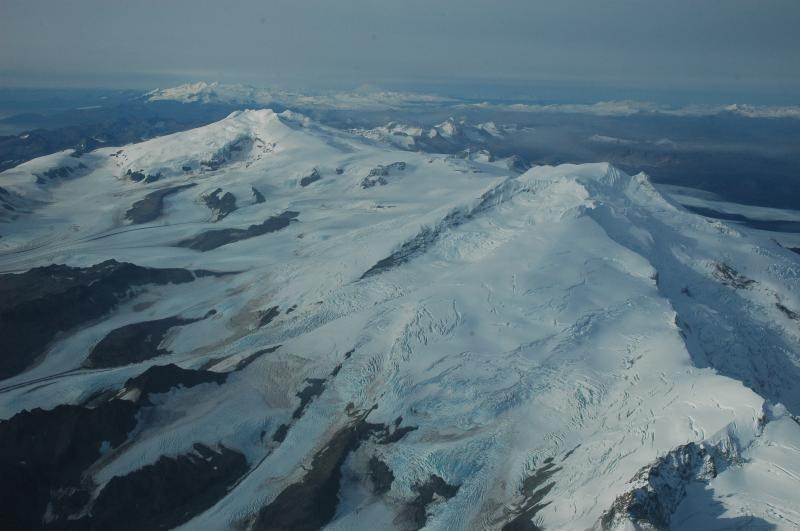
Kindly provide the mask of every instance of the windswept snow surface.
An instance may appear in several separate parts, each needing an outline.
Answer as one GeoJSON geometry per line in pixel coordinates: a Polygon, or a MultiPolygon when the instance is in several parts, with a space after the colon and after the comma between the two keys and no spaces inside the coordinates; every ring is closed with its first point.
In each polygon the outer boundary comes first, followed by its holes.
{"type": "Polygon", "coordinates": [[[299,115],[262,110],[238,112],[209,126],[123,147],[99,149],[75,159],[67,153],[37,159],[0,174],[0,185],[32,205],[0,225],[0,270],[15,273],[52,262],[85,267],[111,258],[150,267],[174,267],[231,272],[191,283],[148,288],[102,321],[59,337],[42,361],[0,384],[0,418],[6,419],[24,409],[79,402],[102,389],[114,389],[155,363],[224,371],[258,350],[281,345],[229,376],[227,382],[171,391],[157,398],[158,414],[132,432],[129,443],[105,454],[90,472],[98,485],[169,456],[190,452],[193,444],[222,445],[245,453],[250,470],[222,499],[183,525],[185,529],[231,529],[251,525],[258,511],[308,474],[314,456],[361,410],[369,422],[418,427],[388,444],[366,437],[344,460],[336,510],[326,527],[340,530],[419,527],[407,514],[419,486],[434,475],[459,488],[452,498],[437,497],[427,506],[426,529],[499,529],[521,515],[543,529],[658,528],[650,513],[631,509],[632,491],[656,493],[647,499],[679,529],[725,529],[745,521],[755,529],[798,529],[800,520],[800,332],[800,256],[768,240],[691,213],[661,195],[644,175],[629,176],[605,163],[534,168],[518,176],[500,164],[402,151],[319,125],[299,115]],[[176,329],[165,338],[166,355],[145,362],[102,370],[80,369],[93,346],[111,330],[130,323],[179,315],[197,319],[213,308],[215,315],[176,329]],[[202,251],[176,244],[210,230],[245,229],[288,211],[298,214],[286,227],[202,251]],[[194,184],[164,198],[163,208],[153,221],[131,225],[125,212],[152,191],[184,184],[194,184]],[[714,473],[665,472],[679,448],[693,442],[712,458],[714,473]],[[236,196],[238,208],[216,222],[201,198],[219,188],[236,196]],[[372,456],[387,464],[394,477],[387,492],[376,492],[368,467],[372,456]],[[321,393],[293,420],[308,378],[325,379],[321,393]],[[403,161],[379,186],[361,186],[371,170],[403,161]],[[84,167],[67,177],[37,182],[37,176],[68,163],[84,167]],[[131,180],[127,170],[160,177],[152,182],[131,180]],[[270,438],[282,423],[290,426],[282,443],[270,438]],[[553,473],[538,485],[533,481],[544,468],[553,473]],[[315,170],[320,178],[300,185],[315,170]]]}

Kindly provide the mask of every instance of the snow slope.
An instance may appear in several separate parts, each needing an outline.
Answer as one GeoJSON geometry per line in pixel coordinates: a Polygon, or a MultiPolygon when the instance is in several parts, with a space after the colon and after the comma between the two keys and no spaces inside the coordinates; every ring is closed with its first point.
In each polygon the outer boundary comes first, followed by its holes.
{"type": "Polygon", "coordinates": [[[129,442],[107,455],[91,472],[98,485],[157,461],[160,456],[187,453],[196,441],[244,452],[251,470],[220,500],[182,526],[186,529],[224,529],[257,523],[256,514],[315,467],[314,457],[361,411],[369,422],[415,428],[388,442],[366,437],[342,461],[336,510],[327,529],[417,528],[407,510],[432,474],[458,489],[452,497],[436,495],[423,509],[425,529],[500,529],[513,522],[533,522],[544,529],[639,528],[722,529],[746,523],[753,528],[796,529],[800,524],[800,422],[800,267],[798,256],[769,240],[690,213],[658,192],[644,175],[629,176],[607,164],[534,168],[519,176],[500,163],[402,151],[314,123],[301,115],[260,110],[239,112],[209,126],[128,146],[98,149],[77,159],[66,153],[38,159],[0,174],[0,185],[35,206],[0,224],[0,271],[17,272],[52,262],[84,267],[112,258],[141,265],[233,272],[193,283],[149,288],[104,320],[59,338],[39,364],[0,383],[0,419],[28,408],[80,402],[99,390],[113,388],[155,363],[223,371],[260,349],[281,345],[230,376],[225,384],[174,390],[159,397],[157,420],[139,426],[129,442]],[[170,353],[148,361],[107,370],[79,369],[92,347],[115,327],[175,315],[197,317],[214,308],[214,316],[182,327],[164,339],[170,353]],[[204,250],[176,245],[212,229],[245,229],[288,210],[298,214],[286,228],[204,250]],[[193,184],[166,197],[159,217],[133,224],[125,213],[148,193],[183,184],[193,184]],[[219,188],[236,196],[236,209],[217,222],[202,197],[219,188]],[[324,380],[324,389],[293,419],[308,378],[324,380]],[[371,458],[384,462],[394,475],[388,489],[377,489],[371,458]],[[67,176],[37,181],[37,176],[66,164],[84,167],[67,176]],[[290,426],[282,443],[269,437],[283,424],[290,426]],[[363,185],[369,175],[384,177],[378,184],[363,185]],[[137,172],[154,180],[131,178],[137,172]]]}

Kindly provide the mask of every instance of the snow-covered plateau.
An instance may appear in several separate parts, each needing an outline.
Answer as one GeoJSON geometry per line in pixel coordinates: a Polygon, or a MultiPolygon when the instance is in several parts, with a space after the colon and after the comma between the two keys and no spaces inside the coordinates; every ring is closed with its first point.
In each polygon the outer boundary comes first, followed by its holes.
{"type": "MultiPolygon", "coordinates": [[[[294,112],[237,111],[218,123],[136,144],[44,156],[0,173],[0,337],[7,350],[0,376],[0,482],[11,495],[6,522],[51,529],[406,529],[455,530],[799,529],[800,520],[800,256],[767,236],[692,213],[656,189],[645,174],[630,176],[607,164],[539,166],[520,174],[510,171],[505,161],[407,151],[380,140],[384,131],[358,135],[322,126],[294,112]]],[[[403,131],[409,142],[434,132],[403,131]]],[[[482,133],[501,135],[488,123],[482,133]]]]}

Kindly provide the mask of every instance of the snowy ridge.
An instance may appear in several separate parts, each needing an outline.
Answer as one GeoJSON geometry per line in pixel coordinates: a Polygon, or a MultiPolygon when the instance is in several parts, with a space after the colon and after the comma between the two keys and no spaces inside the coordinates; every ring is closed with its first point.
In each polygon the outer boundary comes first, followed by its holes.
{"type": "Polygon", "coordinates": [[[388,143],[402,149],[417,149],[430,148],[427,150],[440,151],[459,146],[474,144],[476,145],[489,139],[503,139],[504,131],[499,128],[492,122],[476,124],[470,124],[463,120],[449,119],[441,123],[429,128],[408,125],[396,122],[390,122],[383,126],[370,129],[354,129],[350,131],[360,136],[388,143]]]}
{"type": "Polygon", "coordinates": [[[445,103],[451,101],[447,98],[429,95],[387,91],[366,90],[355,92],[342,92],[319,95],[307,95],[284,91],[273,90],[236,84],[197,82],[164,89],[157,89],[144,95],[146,101],[175,101],[184,103],[227,104],[259,106],[273,106],[278,105],[301,108],[362,109],[376,110],[403,107],[445,103]]]}
{"type": "MultiPolygon", "coordinates": [[[[2,382],[1,419],[28,408],[80,402],[100,390],[115,389],[150,366],[174,363],[186,369],[229,370],[256,355],[222,383],[175,389],[151,398],[157,413],[139,425],[126,444],[108,451],[90,470],[98,489],[160,459],[192,452],[195,443],[244,453],[249,470],[211,505],[182,524],[185,529],[267,528],[271,507],[316,478],[329,460],[336,497],[326,529],[493,529],[534,523],[543,529],[629,529],[632,525],[722,530],[743,521],[790,530],[799,523],[796,492],[800,484],[800,387],[800,266],[796,255],[771,242],[690,213],[660,194],[644,175],[630,176],[607,164],[536,167],[519,176],[499,162],[402,151],[314,123],[301,115],[260,110],[236,113],[210,126],[120,148],[102,148],[75,160],[85,165],[78,176],[49,185],[41,205],[0,225],[0,266],[5,273],[53,262],[85,267],[110,258],[147,266],[230,272],[181,284],[148,287],[103,319],[59,337],[39,363],[2,382]],[[160,357],[104,370],[79,368],[93,346],[118,327],[177,315],[192,320],[165,334],[160,357]],[[152,192],[189,184],[165,198],[155,216],[136,224],[125,214],[152,192]],[[202,197],[217,189],[233,194],[236,207],[223,218],[214,217],[202,197]],[[401,162],[381,184],[361,186],[371,171],[401,162]],[[128,178],[127,169],[160,177],[138,181],[128,178]],[[201,237],[215,245],[201,248],[182,244],[201,237]],[[293,220],[277,223],[289,211],[293,220]]],[[[39,190],[32,175],[62,162],[46,157],[0,174],[4,186],[24,197],[39,190]]]]}

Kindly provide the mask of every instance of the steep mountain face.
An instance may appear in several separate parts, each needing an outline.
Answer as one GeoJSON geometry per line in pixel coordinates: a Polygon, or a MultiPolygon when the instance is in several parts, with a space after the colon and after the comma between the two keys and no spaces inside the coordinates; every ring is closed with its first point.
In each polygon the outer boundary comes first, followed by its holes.
{"type": "Polygon", "coordinates": [[[173,273],[162,282],[144,276],[93,313],[75,317],[40,341],[40,354],[0,380],[0,479],[4,488],[23,493],[3,512],[19,528],[87,529],[130,528],[237,529],[668,529],[793,529],[800,525],[800,385],[800,256],[772,242],[691,213],[662,196],[643,175],[630,176],[607,164],[533,168],[521,174],[487,158],[414,153],[316,124],[299,114],[241,111],[209,126],[136,144],[92,151],[75,160],[68,151],[31,161],[0,174],[0,187],[27,209],[1,219],[0,231],[0,294],[14,287],[21,304],[37,294],[18,294],[32,268],[61,264],[39,289],[60,294],[110,263],[173,273]],[[77,169],[51,179],[41,176],[68,165],[77,169]]]}

